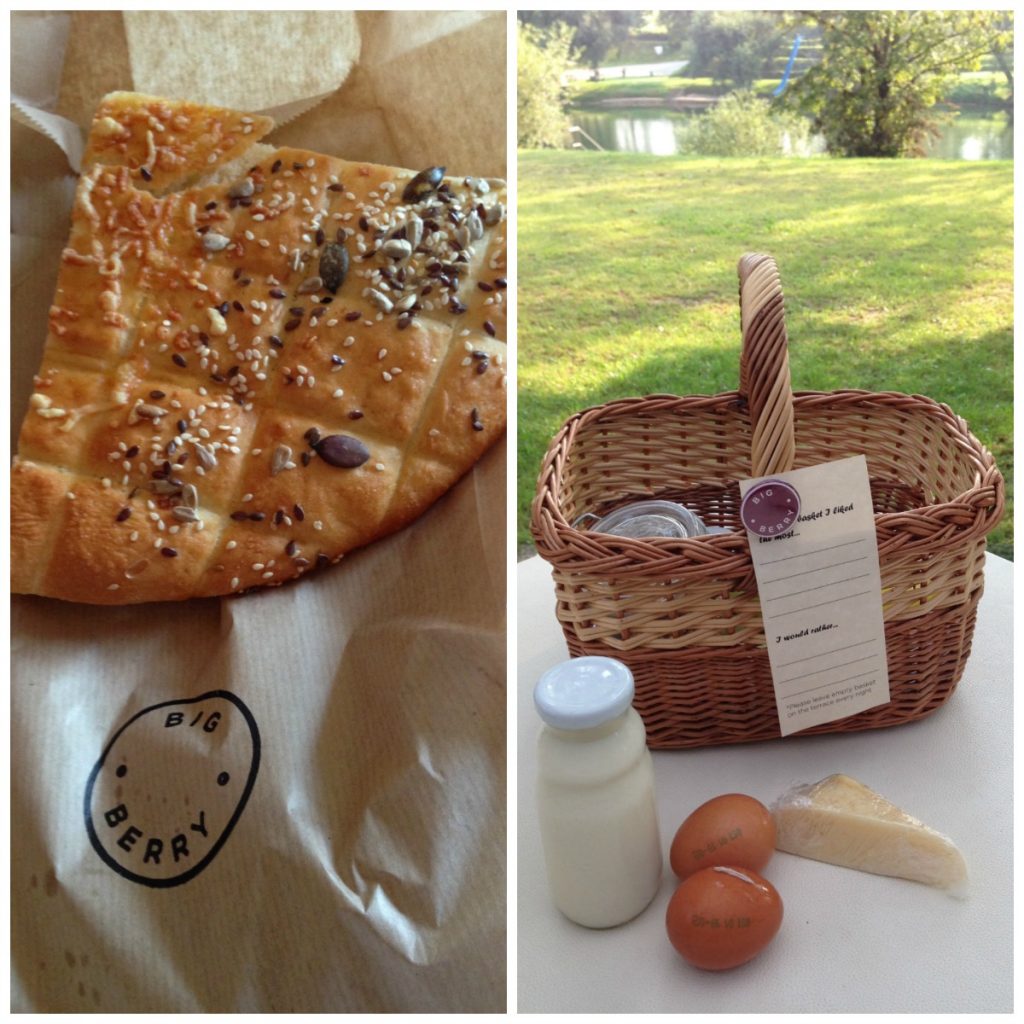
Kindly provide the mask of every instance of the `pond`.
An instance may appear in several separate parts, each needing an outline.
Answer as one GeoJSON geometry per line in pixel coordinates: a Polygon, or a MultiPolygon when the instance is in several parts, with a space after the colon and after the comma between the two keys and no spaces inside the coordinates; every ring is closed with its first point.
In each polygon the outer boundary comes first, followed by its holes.
{"type": "MultiPolygon", "coordinates": [[[[681,141],[693,119],[702,115],[696,111],[677,112],[654,108],[620,108],[613,111],[570,110],[573,125],[582,129],[586,136],[576,132],[573,138],[587,148],[596,148],[592,142],[607,150],[650,153],[657,155],[673,155],[681,151],[681,141]]],[[[1013,159],[1013,124],[1004,113],[986,116],[958,116],[951,124],[944,126],[938,138],[928,147],[927,157],[969,160],[1013,159]]],[[[805,156],[825,153],[824,139],[813,135],[804,146],[798,148],[792,155],[805,156]]]]}

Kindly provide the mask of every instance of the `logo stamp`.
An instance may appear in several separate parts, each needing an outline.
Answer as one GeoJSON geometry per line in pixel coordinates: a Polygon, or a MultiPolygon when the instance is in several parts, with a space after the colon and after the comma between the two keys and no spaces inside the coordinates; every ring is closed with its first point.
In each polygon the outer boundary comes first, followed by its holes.
{"type": "Polygon", "coordinates": [[[124,878],[151,887],[172,887],[188,881],[205,869],[222,848],[242,814],[254,786],[260,759],[260,735],[254,716],[241,699],[226,690],[215,690],[194,698],[164,702],[141,710],[118,729],[90,773],[84,803],[86,829],[93,847],[106,864],[124,878]]]}

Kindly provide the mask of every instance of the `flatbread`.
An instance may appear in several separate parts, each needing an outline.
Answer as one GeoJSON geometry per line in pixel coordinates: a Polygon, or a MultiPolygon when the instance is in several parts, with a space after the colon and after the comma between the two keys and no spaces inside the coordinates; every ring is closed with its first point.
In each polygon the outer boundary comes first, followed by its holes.
{"type": "Polygon", "coordinates": [[[265,117],[128,93],[106,96],[93,122],[50,317],[49,335],[12,470],[12,590],[87,603],[118,604],[232,594],[293,579],[410,523],[468,471],[506,428],[505,183],[357,163],[297,149],[274,149],[258,142],[273,126],[265,117]]]}

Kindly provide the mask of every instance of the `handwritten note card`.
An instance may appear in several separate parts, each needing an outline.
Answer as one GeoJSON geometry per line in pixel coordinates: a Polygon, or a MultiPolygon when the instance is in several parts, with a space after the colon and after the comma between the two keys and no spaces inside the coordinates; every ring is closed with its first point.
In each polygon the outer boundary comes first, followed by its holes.
{"type": "MultiPolygon", "coordinates": [[[[787,735],[889,702],[889,693],[879,564],[867,466],[863,455],[775,475],[772,479],[789,483],[800,496],[800,513],[790,531],[770,538],[749,533],[782,734],[787,735]]],[[[741,496],[761,481],[755,479],[740,482],[741,496]]]]}

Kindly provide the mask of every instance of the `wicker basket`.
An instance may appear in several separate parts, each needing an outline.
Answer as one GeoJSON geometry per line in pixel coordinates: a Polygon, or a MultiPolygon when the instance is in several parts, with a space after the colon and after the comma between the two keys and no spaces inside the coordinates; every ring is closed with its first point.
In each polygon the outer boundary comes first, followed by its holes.
{"type": "Polygon", "coordinates": [[[780,730],[747,534],[740,524],[738,481],[864,453],[871,482],[880,566],[891,700],[886,704],[798,734],[861,730],[905,723],[934,711],[951,696],[969,655],[977,605],[982,592],[985,540],[1005,508],[1003,480],[991,455],[947,406],[917,395],[860,391],[796,392],[791,391],[781,285],[772,257],[754,254],[739,260],[742,343],[739,391],[709,396],[654,396],[616,401],[581,412],[567,421],[550,446],[540,475],[530,523],[538,551],[553,567],[558,615],[572,656],[607,655],[627,663],[636,678],[635,706],[644,719],[650,748],[681,748],[778,738],[780,730]],[[573,527],[586,512],[601,516],[629,502],[654,497],[682,502],[710,524],[731,527],[733,532],[682,540],[640,540],[589,532],[573,527]]]}

